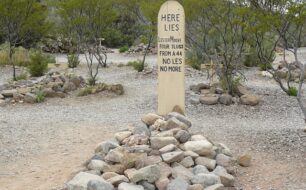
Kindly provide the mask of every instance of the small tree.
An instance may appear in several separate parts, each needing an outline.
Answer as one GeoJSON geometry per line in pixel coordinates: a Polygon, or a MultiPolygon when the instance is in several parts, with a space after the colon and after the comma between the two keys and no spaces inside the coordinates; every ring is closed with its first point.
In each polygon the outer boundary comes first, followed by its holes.
{"type": "Polygon", "coordinates": [[[66,0],[58,4],[59,13],[62,17],[62,21],[61,26],[66,35],[71,37],[76,43],[77,47],[77,56],[79,57],[81,50],[85,53],[86,62],[89,70],[90,83],[94,85],[96,82],[98,73],[100,67],[107,67],[107,53],[103,50],[98,41],[104,34],[112,30],[112,23],[117,17],[116,12],[112,9],[114,4],[114,0],[103,1],[105,0],[89,0],[85,1],[81,0],[66,0]],[[97,65],[94,64],[94,60],[98,61],[97,65]]]}
{"type": "Polygon", "coordinates": [[[47,15],[47,9],[39,1],[35,0],[0,0],[0,26],[1,24],[0,32],[5,40],[9,45],[9,63],[13,68],[13,79],[16,80],[16,71],[15,64],[13,60],[14,49],[18,46],[26,43],[30,41],[36,41],[42,37],[48,30],[49,26],[46,21],[47,15]]]}
{"type": "Polygon", "coordinates": [[[218,69],[217,73],[225,88],[230,94],[234,94],[237,82],[242,74],[239,70],[246,51],[245,47],[247,38],[247,34],[245,30],[246,15],[246,7],[241,5],[237,2],[224,0],[209,0],[205,1],[193,0],[186,0],[185,3],[186,12],[189,19],[187,23],[187,40],[191,48],[201,60],[220,64],[223,68],[218,69]]]}

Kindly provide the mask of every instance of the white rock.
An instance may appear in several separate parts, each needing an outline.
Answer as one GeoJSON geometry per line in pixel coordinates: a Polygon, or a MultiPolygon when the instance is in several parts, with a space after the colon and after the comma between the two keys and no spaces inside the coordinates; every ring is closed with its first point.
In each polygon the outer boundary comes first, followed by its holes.
{"type": "Polygon", "coordinates": [[[210,154],[213,146],[209,141],[205,140],[201,140],[197,141],[191,141],[187,142],[184,144],[185,150],[190,151],[192,151],[200,155],[201,156],[206,156],[210,154]]]}
{"type": "Polygon", "coordinates": [[[174,152],[170,152],[162,154],[162,158],[164,162],[169,163],[167,164],[175,162],[180,161],[184,158],[184,153],[181,151],[176,151],[174,152]]]}
{"type": "Polygon", "coordinates": [[[122,183],[118,186],[118,190],[144,190],[144,189],[141,185],[137,185],[123,182],[124,183],[122,183]]]}
{"type": "Polygon", "coordinates": [[[95,175],[84,172],[80,172],[71,180],[67,183],[67,189],[70,190],[87,190],[87,185],[89,181],[93,180],[98,181],[103,183],[107,183],[99,176],[95,175]]]}

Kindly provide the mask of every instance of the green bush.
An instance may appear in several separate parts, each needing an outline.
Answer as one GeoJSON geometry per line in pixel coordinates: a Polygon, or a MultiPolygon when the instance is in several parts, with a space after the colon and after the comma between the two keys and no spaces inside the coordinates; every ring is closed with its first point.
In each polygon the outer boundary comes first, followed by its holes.
{"type": "Polygon", "coordinates": [[[187,54],[187,60],[186,62],[188,66],[189,64],[192,68],[197,70],[201,70],[201,64],[205,62],[204,61],[203,58],[194,52],[192,51],[188,51],[187,54]]]}
{"type": "Polygon", "coordinates": [[[298,91],[296,87],[290,87],[288,90],[288,95],[291,96],[297,96],[298,95],[298,91]]]}
{"type": "Polygon", "coordinates": [[[16,76],[16,81],[23,80],[27,80],[28,76],[27,77],[27,73],[22,73],[16,76]]]}
{"type": "MultiPolygon", "coordinates": [[[[234,95],[235,94],[238,92],[238,87],[241,83],[242,79],[241,77],[235,77],[230,80],[232,81],[229,81],[232,87],[234,95]]],[[[221,87],[224,91],[228,91],[229,90],[227,86],[227,82],[225,77],[221,77],[220,80],[220,85],[221,87]]]]}
{"type": "Polygon", "coordinates": [[[124,46],[120,48],[119,51],[121,53],[127,52],[129,49],[129,47],[128,46],[124,46]]]}
{"type": "Polygon", "coordinates": [[[44,102],[46,97],[45,93],[41,90],[38,90],[35,95],[36,95],[36,102],[39,103],[44,102]]]}
{"type": "Polygon", "coordinates": [[[87,84],[90,86],[95,86],[97,81],[97,79],[95,78],[88,78],[87,80],[87,84]]]}
{"type": "Polygon", "coordinates": [[[78,96],[86,96],[92,94],[92,92],[94,88],[94,86],[90,86],[86,87],[80,90],[78,94],[78,96]]]}
{"type": "Polygon", "coordinates": [[[75,54],[71,54],[67,56],[68,58],[68,67],[71,68],[76,68],[79,64],[80,62],[78,56],[75,54]]]}
{"type": "Polygon", "coordinates": [[[136,71],[141,72],[143,71],[146,65],[142,63],[143,62],[139,60],[137,61],[128,62],[127,66],[128,64],[128,66],[132,66],[136,71]]]}
{"type": "Polygon", "coordinates": [[[260,64],[258,65],[261,71],[266,71],[272,69],[272,64],[260,64]]]}
{"type": "Polygon", "coordinates": [[[31,75],[31,76],[36,77],[43,76],[48,69],[48,59],[42,52],[38,51],[33,53],[30,55],[30,64],[28,66],[29,71],[31,75]]]}

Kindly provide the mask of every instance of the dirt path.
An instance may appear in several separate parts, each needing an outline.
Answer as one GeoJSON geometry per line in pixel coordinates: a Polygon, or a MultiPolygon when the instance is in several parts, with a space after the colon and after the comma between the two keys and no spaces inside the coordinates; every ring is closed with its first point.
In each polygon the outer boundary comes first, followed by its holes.
{"type": "MultiPolygon", "coordinates": [[[[103,82],[124,84],[126,95],[118,97],[102,94],[85,97],[69,97],[65,99],[50,99],[41,104],[33,105],[12,105],[0,108],[0,190],[47,190],[59,187],[71,177],[92,154],[96,144],[111,137],[114,132],[126,127],[127,125],[139,122],[142,115],[156,110],[156,75],[148,75],[144,76],[127,67],[119,68],[115,66],[102,70],[98,79],[103,82]]],[[[302,131],[305,126],[295,99],[288,97],[282,93],[273,81],[261,78],[251,70],[246,73],[250,80],[246,83],[259,95],[263,98],[263,102],[260,106],[254,107],[242,106],[237,104],[230,106],[193,106],[188,104],[189,94],[187,92],[187,114],[193,122],[193,131],[210,137],[213,141],[227,144],[237,156],[247,150],[253,157],[253,165],[249,168],[239,168],[237,175],[237,187],[246,190],[252,190],[256,189],[263,190],[301,190],[306,189],[306,159],[306,138],[299,138],[299,135],[305,135],[302,131]]],[[[203,75],[193,71],[187,73],[186,84],[186,93],[189,85],[205,81],[203,75]]],[[[86,68],[81,66],[76,72],[85,76],[86,68]]]]}

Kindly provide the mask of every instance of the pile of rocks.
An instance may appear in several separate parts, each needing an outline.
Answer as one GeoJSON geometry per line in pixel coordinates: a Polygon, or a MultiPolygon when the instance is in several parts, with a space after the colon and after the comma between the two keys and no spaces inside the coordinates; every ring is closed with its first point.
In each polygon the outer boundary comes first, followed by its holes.
{"type": "MultiPolygon", "coordinates": [[[[95,151],[95,155],[86,163],[87,169],[77,174],[73,179],[66,183],[67,190],[163,190],[220,190],[226,187],[233,187],[235,183],[235,179],[234,174],[236,166],[236,160],[232,155],[230,149],[223,144],[216,144],[201,135],[192,135],[188,130],[192,124],[188,118],[176,112],[171,112],[166,117],[162,117],[153,113],[145,115],[142,120],[145,125],[141,125],[134,127],[130,127],[126,130],[116,133],[113,139],[105,141],[98,145],[95,151]]],[[[250,164],[250,157],[241,158],[246,167],[250,164]]]]}
{"type": "MultiPolygon", "coordinates": [[[[142,43],[141,44],[134,46],[130,47],[130,48],[127,53],[130,54],[144,54],[146,50],[148,45],[146,45],[142,43]]],[[[157,48],[153,46],[151,46],[150,48],[149,46],[148,53],[153,54],[157,54],[157,48]]]]}
{"type": "Polygon", "coordinates": [[[255,106],[259,104],[261,100],[259,97],[251,93],[248,89],[241,85],[238,85],[237,90],[237,96],[239,97],[234,97],[229,94],[219,87],[209,85],[207,84],[201,83],[199,84],[190,86],[190,89],[193,93],[190,99],[190,103],[194,105],[202,104],[207,105],[215,105],[217,104],[230,105],[236,102],[245,105],[255,106]]]}
{"type": "Polygon", "coordinates": [[[37,98],[39,95],[43,96],[47,98],[53,98],[57,97],[61,98],[65,98],[68,93],[76,90],[81,87],[85,85],[85,80],[80,76],[75,76],[71,77],[64,74],[60,74],[59,72],[51,72],[46,75],[41,77],[36,78],[32,78],[29,80],[25,80],[17,81],[7,84],[0,86],[0,104],[9,103],[36,103],[38,102],[37,98]]]}

